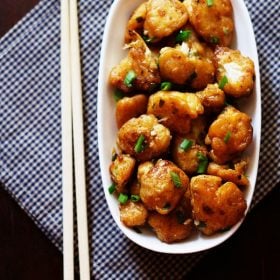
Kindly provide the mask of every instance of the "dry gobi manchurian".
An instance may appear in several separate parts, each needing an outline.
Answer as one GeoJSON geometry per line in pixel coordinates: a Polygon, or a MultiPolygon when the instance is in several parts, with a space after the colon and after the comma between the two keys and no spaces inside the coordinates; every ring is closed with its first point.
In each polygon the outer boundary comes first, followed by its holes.
{"type": "Polygon", "coordinates": [[[118,129],[114,155],[109,170],[113,184],[108,190],[118,195],[120,219],[125,226],[134,228],[149,226],[160,240],[167,243],[177,242],[189,238],[194,232],[209,235],[217,234],[230,228],[242,219],[247,207],[243,191],[251,185],[245,173],[250,160],[243,155],[253,139],[253,129],[250,117],[236,105],[242,103],[246,106],[250,100],[248,96],[253,92],[255,72],[253,61],[238,50],[231,49],[234,26],[232,8],[230,0],[215,0],[211,1],[199,0],[148,0],[141,3],[131,15],[126,26],[124,37],[124,46],[128,50],[125,58],[110,71],[109,82],[116,94],[116,125],[118,129]]]}

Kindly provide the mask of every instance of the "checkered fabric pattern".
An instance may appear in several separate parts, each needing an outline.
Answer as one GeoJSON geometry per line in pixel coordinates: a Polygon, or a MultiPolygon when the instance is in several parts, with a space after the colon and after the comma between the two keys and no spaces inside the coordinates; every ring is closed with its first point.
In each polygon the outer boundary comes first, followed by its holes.
{"type": "MultiPolygon", "coordinates": [[[[60,9],[58,0],[43,0],[5,36],[0,41],[0,182],[49,238],[61,249],[62,245],[62,211],[61,156],[60,60],[60,9]]],[[[119,231],[110,214],[104,197],[99,169],[96,115],[97,93],[97,83],[100,48],[105,22],[112,0],[95,1],[91,0],[80,0],[80,23],[84,104],[85,134],[89,221],[92,274],[95,279],[179,279],[189,271],[203,255],[203,253],[188,255],[168,255],[151,252],[136,245],[129,240],[119,231]]],[[[260,63],[262,90],[262,138],[259,171],[255,194],[252,206],[256,205],[279,181],[279,166],[280,158],[279,141],[280,129],[279,113],[280,109],[279,84],[279,18],[280,2],[271,0],[245,0],[253,23],[257,42],[260,63]]]]}

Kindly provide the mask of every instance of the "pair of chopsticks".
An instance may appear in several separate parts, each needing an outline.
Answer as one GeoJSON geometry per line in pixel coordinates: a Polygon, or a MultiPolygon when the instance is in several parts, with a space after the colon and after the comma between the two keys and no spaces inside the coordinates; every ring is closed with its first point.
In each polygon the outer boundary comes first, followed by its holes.
{"type": "Polygon", "coordinates": [[[63,196],[63,252],[64,280],[74,280],[74,229],[73,214],[74,210],[73,195],[74,191],[73,186],[73,177],[75,176],[78,238],[79,256],[80,279],[85,280],[90,279],[89,256],[87,214],[86,189],[84,147],[83,126],[82,92],[81,85],[81,73],[80,56],[77,0],[61,0],[61,103],[62,125],[62,174],[63,196]],[[75,169],[73,175],[73,164],[75,169]]]}

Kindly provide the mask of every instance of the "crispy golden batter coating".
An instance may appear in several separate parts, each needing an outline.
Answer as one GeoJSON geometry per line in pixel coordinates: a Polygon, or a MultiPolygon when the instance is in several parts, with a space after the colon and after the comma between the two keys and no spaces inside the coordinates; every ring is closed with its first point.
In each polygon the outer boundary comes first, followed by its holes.
{"type": "Polygon", "coordinates": [[[184,84],[188,82],[191,76],[195,72],[195,68],[191,60],[180,50],[170,47],[164,47],[160,52],[159,60],[159,64],[160,74],[163,80],[167,80],[172,82],[176,84],[184,84]]]}
{"type": "Polygon", "coordinates": [[[148,221],[149,224],[153,229],[157,235],[158,238],[162,241],[168,243],[172,243],[178,241],[183,240],[187,238],[191,235],[193,226],[192,221],[191,219],[188,219],[184,222],[179,224],[178,217],[180,214],[173,213],[173,212],[167,215],[162,215],[156,212],[152,212],[149,216],[148,221]]]}
{"type": "Polygon", "coordinates": [[[185,25],[188,19],[188,16],[186,8],[179,0],[149,0],[147,4],[147,9],[146,18],[144,24],[144,34],[146,35],[154,41],[158,41],[164,37],[171,35],[175,31],[179,29],[184,25],[185,25]]]}
{"type": "Polygon", "coordinates": [[[210,235],[218,231],[226,230],[241,220],[246,209],[246,203],[243,194],[235,184],[231,182],[228,182],[222,185],[222,180],[220,177],[208,175],[198,175],[200,176],[192,177],[190,185],[191,193],[191,201],[193,208],[193,216],[195,220],[195,223],[200,231],[207,235],[210,235]]]}
{"type": "Polygon", "coordinates": [[[252,140],[253,130],[251,123],[251,118],[246,114],[238,110],[231,106],[227,106],[225,109],[218,117],[210,126],[204,143],[211,145],[210,157],[214,160],[213,161],[219,164],[223,164],[227,162],[237,156],[242,152],[248,147],[252,140]]]}
{"type": "Polygon", "coordinates": [[[148,172],[148,171],[154,167],[154,163],[151,161],[145,161],[147,162],[142,162],[144,163],[139,164],[137,172],[137,179],[139,183],[140,181],[142,176],[148,172]]]}
{"type": "Polygon", "coordinates": [[[195,174],[198,168],[199,164],[199,160],[198,153],[200,153],[205,156],[207,157],[207,151],[206,147],[196,144],[195,145],[195,141],[184,137],[179,136],[175,136],[172,145],[172,157],[173,161],[187,174],[190,175],[195,174]],[[185,151],[181,148],[180,147],[181,143],[185,140],[183,139],[187,139],[193,142],[193,144],[190,148],[185,151]]]}
{"type": "Polygon", "coordinates": [[[125,38],[125,42],[128,43],[132,40],[133,40],[133,32],[131,31],[135,31],[140,34],[142,33],[145,19],[146,19],[147,9],[147,2],[143,2],[145,3],[140,4],[136,10],[134,11],[129,20],[126,27],[125,38]]]}
{"type": "Polygon", "coordinates": [[[226,94],[230,96],[236,97],[240,97],[249,95],[252,91],[254,86],[254,79],[255,75],[254,64],[252,60],[248,57],[242,55],[239,50],[234,50],[224,47],[216,47],[215,54],[215,58],[217,65],[217,79],[219,83],[225,76],[228,79],[223,88],[223,89],[226,94]]]}
{"type": "Polygon", "coordinates": [[[190,130],[190,120],[198,117],[198,115],[202,114],[204,110],[202,105],[199,99],[196,95],[188,93],[184,93],[173,91],[159,91],[149,97],[147,112],[156,116],[160,121],[163,124],[167,127],[172,131],[181,134],[187,134],[190,130]]]}
{"type": "Polygon", "coordinates": [[[188,0],[183,2],[187,8],[189,15],[189,19],[191,23],[194,27],[198,34],[200,34],[207,42],[224,46],[228,46],[231,44],[233,35],[234,27],[232,6],[230,0],[215,0],[210,7],[205,0],[188,0]]]}
{"type": "Polygon", "coordinates": [[[126,122],[130,119],[134,117],[137,117],[141,115],[146,113],[148,100],[148,97],[143,94],[139,94],[131,97],[125,97],[118,101],[116,105],[116,114],[115,112],[116,117],[117,127],[119,128],[126,122]]]}
{"type": "Polygon", "coordinates": [[[180,204],[170,213],[166,215],[162,215],[156,212],[151,212],[148,217],[148,223],[153,229],[156,233],[159,239],[167,243],[172,243],[178,241],[183,240],[187,238],[192,234],[193,224],[191,216],[191,210],[189,205],[189,201],[183,198],[180,204]]]}
{"type": "Polygon", "coordinates": [[[206,88],[203,91],[197,92],[197,96],[198,96],[204,108],[206,113],[215,112],[219,112],[225,105],[225,95],[223,91],[218,86],[218,84],[208,84],[206,88]]]}
{"type": "Polygon", "coordinates": [[[169,47],[165,47],[160,50],[159,63],[160,74],[163,80],[167,80],[179,85],[186,84],[197,90],[205,88],[208,84],[213,82],[215,77],[215,68],[213,61],[214,56],[213,52],[206,44],[199,42],[199,41],[193,29],[188,24],[184,29],[184,31],[189,33],[189,35],[181,44],[177,44],[175,48],[169,47]]]}
{"type": "Polygon", "coordinates": [[[111,70],[109,78],[109,82],[112,86],[121,90],[127,93],[135,90],[144,91],[150,91],[154,86],[156,84],[160,83],[160,78],[156,58],[146,45],[142,38],[136,33],[132,31],[133,40],[128,46],[129,49],[127,57],[121,60],[120,64],[116,66],[111,70]],[[132,71],[136,77],[132,79],[130,83],[125,82],[127,74],[132,71]]]}
{"type": "Polygon", "coordinates": [[[155,116],[151,115],[142,115],[137,118],[133,118],[128,121],[119,129],[117,137],[117,143],[120,149],[125,153],[129,154],[138,160],[143,161],[149,160],[153,158],[156,158],[165,153],[168,149],[170,143],[171,137],[169,129],[159,123],[155,116]],[[140,151],[136,151],[135,147],[139,138],[139,137],[144,138],[142,142],[140,151]]]}
{"type": "Polygon", "coordinates": [[[195,67],[195,73],[192,79],[190,84],[192,88],[196,90],[200,90],[204,89],[207,85],[214,82],[215,73],[215,69],[214,65],[210,59],[204,58],[200,57],[202,58],[194,58],[192,59],[195,67]]]}
{"type": "Polygon", "coordinates": [[[207,169],[207,174],[217,176],[221,178],[225,181],[229,181],[232,182],[237,185],[240,186],[248,187],[249,186],[249,182],[248,178],[244,175],[245,171],[244,168],[239,168],[237,167],[243,164],[239,163],[235,164],[234,169],[230,168],[226,165],[219,165],[213,162],[210,162],[207,169]]]}
{"type": "Polygon", "coordinates": [[[170,161],[164,160],[159,159],[153,167],[147,172],[143,174],[140,178],[140,195],[141,199],[148,210],[155,210],[161,214],[167,214],[175,208],[183,196],[189,186],[189,180],[187,175],[183,171],[170,161]]]}
{"type": "Polygon", "coordinates": [[[117,156],[115,160],[111,163],[110,168],[110,174],[112,179],[115,184],[116,182],[116,188],[119,193],[128,191],[126,189],[126,185],[130,179],[132,177],[136,162],[134,158],[133,159],[130,155],[124,154],[122,154],[117,156]]]}
{"type": "Polygon", "coordinates": [[[127,226],[130,227],[139,226],[144,225],[148,216],[148,212],[142,202],[134,202],[130,200],[126,203],[120,205],[120,218],[123,223],[127,226]]]}

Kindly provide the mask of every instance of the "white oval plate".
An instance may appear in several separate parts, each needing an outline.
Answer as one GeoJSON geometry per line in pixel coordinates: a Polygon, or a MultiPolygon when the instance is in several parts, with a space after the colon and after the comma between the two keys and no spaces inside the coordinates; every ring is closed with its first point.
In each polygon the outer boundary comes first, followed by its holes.
{"type": "MultiPolygon", "coordinates": [[[[126,227],[120,222],[118,201],[115,196],[109,194],[108,188],[111,184],[109,172],[109,166],[111,162],[112,149],[115,145],[117,130],[115,118],[115,102],[113,98],[112,88],[108,84],[109,73],[113,66],[117,65],[127,52],[123,51],[125,27],[131,13],[143,0],[115,0],[111,7],[106,23],[102,45],[100,63],[98,89],[98,138],[100,165],[104,192],[109,208],[114,219],[122,232],[133,241],[143,247],[158,252],[179,254],[196,252],[208,249],[221,243],[230,237],[239,227],[243,220],[226,232],[207,237],[200,234],[196,234],[190,239],[178,243],[168,244],[161,242],[151,230],[145,229],[141,234],[137,233],[132,229],[126,227]]],[[[261,99],[259,69],[257,50],[252,26],[246,6],[242,0],[232,0],[236,33],[234,45],[233,47],[240,50],[244,55],[248,56],[254,61],[256,74],[255,90],[242,110],[251,116],[254,133],[253,141],[246,153],[250,156],[249,168],[247,172],[250,182],[250,186],[245,194],[248,207],[248,211],[253,195],[257,173],[260,143],[261,119],[261,99]]]]}

